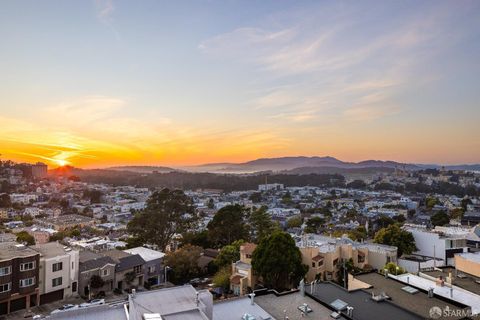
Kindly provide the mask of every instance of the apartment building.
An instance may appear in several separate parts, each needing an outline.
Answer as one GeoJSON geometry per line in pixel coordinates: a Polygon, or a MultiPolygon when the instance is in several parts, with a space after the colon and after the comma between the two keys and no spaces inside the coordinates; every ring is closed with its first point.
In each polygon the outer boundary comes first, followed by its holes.
{"type": "Polygon", "coordinates": [[[111,258],[115,261],[115,288],[122,290],[128,290],[132,288],[141,287],[144,285],[144,270],[145,260],[138,254],[130,254],[126,252],[118,250],[110,250],[102,253],[102,254],[111,258]]]}
{"type": "Polygon", "coordinates": [[[36,251],[23,245],[12,242],[4,242],[0,244],[0,315],[32,307],[39,304],[39,266],[40,254],[36,251]]]}
{"type": "Polygon", "coordinates": [[[257,280],[255,275],[254,275],[251,263],[252,255],[256,247],[256,245],[252,243],[246,243],[240,246],[240,260],[236,262],[232,263],[232,274],[230,278],[230,288],[234,293],[236,295],[245,295],[255,288],[256,280],[257,280]]]}
{"type": "Polygon", "coordinates": [[[314,280],[338,280],[340,276],[340,268],[343,263],[351,259],[355,267],[362,269],[381,269],[389,262],[396,262],[397,256],[397,248],[395,247],[369,243],[363,243],[354,241],[345,236],[341,238],[334,238],[318,235],[304,235],[301,239],[297,239],[297,244],[302,255],[302,263],[308,265],[309,269],[306,275],[306,281],[310,282],[314,280]]]}
{"type": "Polygon", "coordinates": [[[437,227],[434,229],[428,229],[424,226],[416,225],[405,225],[404,229],[412,233],[415,240],[415,244],[418,249],[415,253],[417,255],[443,260],[445,265],[453,266],[455,263],[454,255],[458,253],[463,253],[468,252],[467,241],[469,237],[470,231],[463,228],[455,227],[437,227]]]}
{"type": "Polygon", "coordinates": [[[40,304],[44,304],[64,299],[78,294],[79,251],[64,246],[56,242],[51,242],[30,247],[40,254],[39,282],[40,300],[40,304]]]}

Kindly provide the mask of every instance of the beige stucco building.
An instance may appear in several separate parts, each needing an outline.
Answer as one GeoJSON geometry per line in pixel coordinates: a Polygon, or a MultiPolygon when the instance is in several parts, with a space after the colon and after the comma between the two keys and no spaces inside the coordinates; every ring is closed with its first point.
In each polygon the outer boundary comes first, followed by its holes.
{"type": "Polygon", "coordinates": [[[248,290],[253,290],[256,284],[256,280],[251,263],[252,255],[256,247],[256,245],[252,243],[246,243],[240,247],[240,260],[236,262],[232,263],[232,274],[230,278],[230,288],[234,293],[236,295],[244,295],[250,292],[248,290]]]}

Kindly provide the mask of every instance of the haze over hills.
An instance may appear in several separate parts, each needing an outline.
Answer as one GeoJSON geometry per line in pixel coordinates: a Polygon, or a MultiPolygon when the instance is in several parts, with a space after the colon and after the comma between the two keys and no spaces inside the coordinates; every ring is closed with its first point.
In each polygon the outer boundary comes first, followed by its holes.
{"type": "Polygon", "coordinates": [[[173,168],[161,166],[116,166],[112,167],[106,168],[106,170],[123,171],[127,171],[141,173],[150,173],[154,172],[163,173],[178,171],[178,170],[173,168]]]}
{"type": "MultiPolygon", "coordinates": [[[[182,167],[185,171],[198,172],[237,173],[249,173],[265,171],[269,171],[291,173],[299,173],[303,174],[325,172],[338,172],[338,169],[354,169],[362,171],[389,171],[387,169],[419,170],[429,168],[441,168],[441,165],[433,164],[415,164],[403,163],[392,161],[368,160],[357,162],[345,162],[330,156],[321,157],[315,156],[311,157],[300,156],[296,157],[262,158],[242,163],[217,163],[205,164],[196,166],[182,167]]],[[[480,164],[475,164],[471,165],[459,165],[443,166],[448,170],[480,170],[480,164]]]]}

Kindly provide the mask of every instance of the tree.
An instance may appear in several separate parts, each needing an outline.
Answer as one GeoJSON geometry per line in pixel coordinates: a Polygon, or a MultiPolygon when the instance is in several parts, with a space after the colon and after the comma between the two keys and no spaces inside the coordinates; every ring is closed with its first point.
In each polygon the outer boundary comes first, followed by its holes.
{"type": "Polygon", "coordinates": [[[385,228],[380,229],[375,235],[374,240],[375,243],[383,244],[397,247],[397,256],[401,256],[403,254],[410,254],[413,252],[418,250],[415,244],[414,236],[409,232],[400,228],[398,224],[392,224],[385,228]]]}
{"type": "Polygon", "coordinates": [[[11,207],[12,203],[9,195],[5,193],[1,194],[0,195],[0,208],[6,208],[11,207]]]}
{"type": "Polygon", "coordinates": [[[300,251],[292,237],[287,233],[279,231],[275,231],[272,235],[263,239],[254,251],[252,257],[252,264],[253,270],[263,278],[264,284],[275,289],[281,290],[295,286],[301,278],[305,275],[308,270],[308,266],[302,264],[302,259],[300,251]]]}
{"type": "Polygon", "coordinates": [[[136,277],[136,276],[135,272],[131,271],[124,274],[124,279],[127,284],[130,285],[132,284],[136,277]]]}
{"type": "Polygon", "coordinates": [[[139,242],[157,245],[159,249],[164,251],[172,239],[175,233],[181,233],[189,229],[195,220],[195,218],[192,214],[193,210],[191,199],[180,190],[175,190],[163,189],[152,194],[148,200],[145,209],[137,212],[133,218],[128,224],[127,228],[129,233],[139,240],[139,242]]]}
{"type": "Polygon", "coordinates": [[[375,220],[375,224],[376,223],[378,228],[385,228],[389,226],[390,225],[395,224],[395,220],[387,216],[382,214],[375,220]]]}
{"type": "Polygon", "coordinates": [[[268,236],[272,233],[274,229],[274,225],[270,215],[267,211],[267,207],[263,206],[258,209],[254,210],[251,214],[249,219],[252,238],[253,240],[254,238],[256,243],[260,242],[264,238],[268,236]]]}
{"type": "Polygon", "coordinates": [[[447,213],[443,211],[440,211],[432,215],[430,219],[432,224],[435,226],[443,226],[449,223],[450,221],[450,219],[447,213]]]}
{"type": "Polygon", "coordinates": [[[287,228],[294,228],[301,227],[301,226],[303,222],[301,217],[300,216],[296,216],[287,220],[287,228]]]}
{"type": "Polygon", "coordinates": [[[366,183],[362,180],[353,180],[353,181],[347,184],[347,188],[354,189],[365,189],[367,187],[366,183]]]}
{"type": "Polygon", "coordinates": [[[319,228],[323,226],[325,222],[321,217],[313,217],[309,219],[308,219],[306,223],[305,233],[318,233],[319,229],[319,228]]]}
{"type": "Polygon", "coordinates": [[[94,289],[98,289],[102,288],[105,284],[104,280],[98,275],[92,275],[89,281],[90,287],[94,289]]]}
{"type": "Polygon", "coordinates": [[[203,252],[203,249],[200,247],[187,244],[174,252],[168,253],[165,257],[165,264],[171,268],[173,277],[172,275],[169,280],[176,284],[184,283],[193,278],[199,275],[200,269],[197,263],[203,252]]]}
{"type": "Polygon", "coordinates": [[[244,220],[245,220],[245,207],[238,205],[232,205],[226,206],[219,210],[207,226],[209,239],[216,248],[221,247],[240,239],[247,240],[248,238],[248,230],[244,220]]]}
{"type": "Polygon", "coordinates": [[[215,264],[219,267],[228,266],[233,262],[237,262],[240,258],[240,246],[245,242],[242,240],[238,240],[229,245],[224,246],[220,251],[218,255],[215,259],[215,264]]]}
{"type": "Polygon", "coordinates": [[[460,219],[462,218],[464,214],[464,210],[461,208],[455,208],[450,211],[450,217],[453,219],[460,219]]]}
{"type": "Polygon", "coordinates": [[[254,203],[258,203],[262,201],[262,196],[260,192],[255,192],[250,195],[249,200],[250,200],[254,203]]]}
{"type": "Polygon", "coordinates": [[[17,235],[16,241],[20,243],[25,243],[28,245],[33,245],[35,244],[35,240],[34,237],[27,232],[26,231],[22,231],[16,234],[16,237],[17,235]]]}
{"type": "Polygon", "coordinates": [[[407,272],[403,269],[404,268],[398,266],[394,263],[392,262],[388,262],[384,267],[384,269],[387,269],[388,273],[398,275],[405,273],[407,272]]]}
{"type": "Polygon", "coordinates": [[[214,276],[212,280],[213,284],[217,287],[221,287],[222,288],[227,292],[230,286],[231,267],[230,266],[226,266],[222,268],[214,275],[214,276]]]}
{"type": "Polygon", "coordinates": [[[432,209],[437,203],[438,205],[438,200],[435,198],[431,197],[427,197],[425,201],[427,209],[432,209]]]}
{"type": "Polygon", "coordinates": [[[348,233],[349,238],[356,241],[359,241],[367,238],[367,231],[364,226],[359,225],[356,229],[352,230],[348,233]]]}
{"type": "Polygon", "coordinates": [[[208,230],[204,230],[200,232],[195,232],[193,231],[182,234],[182,245],[189,244],[202,247],[203,248],[210,248],[213,246],[212,245],[208,238],[208,230]]]}

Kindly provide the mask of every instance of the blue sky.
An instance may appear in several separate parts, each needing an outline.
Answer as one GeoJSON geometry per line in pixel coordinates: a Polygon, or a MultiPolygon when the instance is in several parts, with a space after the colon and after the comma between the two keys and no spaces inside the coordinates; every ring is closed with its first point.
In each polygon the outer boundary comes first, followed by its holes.
{"type": "Polygon", "coordinates": [[[59,164],[58,160],[89,167],[131,163],[142,164],[187,164],[224,161],[242,161],[260,157],[291,155],[331,155],[345,160],[356,161],[373,158],[413,162],[466,163],[480,162],[480,80],[480,1],[118,1],[2,1],[0,13],[0,35],[2,42],[0,53],[0,142],[4,156],[29,161],[40,159],[59,164]]]}

